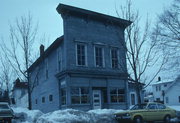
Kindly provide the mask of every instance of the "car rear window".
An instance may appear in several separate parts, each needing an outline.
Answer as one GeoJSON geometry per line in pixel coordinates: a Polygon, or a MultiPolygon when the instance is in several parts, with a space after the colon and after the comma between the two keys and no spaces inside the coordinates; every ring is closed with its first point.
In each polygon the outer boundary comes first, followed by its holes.
{"type": "Polygon", "coordinates": [[[8,105],[7,105],[3,104],[5,105],[0,105],[0,109],[9,109],[8,105]]]}
{"type": "Polygon", "coordinates": [[[166,109],[166,106],[162,104],[158,104],[158,109],[166,109]]]}

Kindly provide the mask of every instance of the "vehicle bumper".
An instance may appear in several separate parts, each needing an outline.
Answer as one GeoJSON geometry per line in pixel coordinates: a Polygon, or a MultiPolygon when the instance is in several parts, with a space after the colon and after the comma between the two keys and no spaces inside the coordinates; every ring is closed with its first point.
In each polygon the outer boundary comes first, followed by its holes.
{"type": "Polygon", "coordinates": [[[128,123],[132,122],[131,117],[129,116],[116,116],[115,114],[115,119],[120,122],[123,122],[128,123]]]}

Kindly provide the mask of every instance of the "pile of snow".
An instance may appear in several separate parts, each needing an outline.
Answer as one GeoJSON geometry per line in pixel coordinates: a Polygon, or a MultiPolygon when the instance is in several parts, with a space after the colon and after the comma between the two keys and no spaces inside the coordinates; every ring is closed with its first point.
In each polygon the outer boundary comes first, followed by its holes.
{"type": "Polygon", "coordinates": [[[60,110],[44,114],[41,111],[37,110],[30,110],[23,108],[13,108],[14,112],[15,112],[16,120],[14,120],[14,123],[116,123],[118,122],[114,119],[114,115],[112,114],[119,112],[123,111],[123,110],[105,109],[89,110],[91,111],[86,112],[73,109],[60,110]]]}
{"type": "Polygon", "coordinates": [[[37,123],[117,123],[117,122],[114,118],[113,114],[117,112],[121,111],[123,110],[117,110],[109,109],[105,109],[91,110],[87,112],[71,109],[68,109],[64,110],[59,110],[54,112],[48,113],[43,115],[38,118],[37,123]]]}
{"type": "Polygon", "coordinates": [[[36,123],[36,120],[42,115],[44,114],[40,111],[38,110],[28,110],[27,108],[23,108],[17,107],[19,108],[13,108],[14,113],[15,117],[15,121],[14,119],[13,123],[36,123]]]}

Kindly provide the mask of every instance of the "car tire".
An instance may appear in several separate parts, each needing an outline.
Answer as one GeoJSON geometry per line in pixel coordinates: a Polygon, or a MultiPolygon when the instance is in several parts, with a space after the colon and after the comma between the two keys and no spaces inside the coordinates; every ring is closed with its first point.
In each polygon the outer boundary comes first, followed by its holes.
{"type": "Polygon", "coordinates": [[[141,116],[136,116],[133,121],[133,123],[143,123],[143,120],[141,116]]]}
{"type": "Polygon", "coordinates": [[[170,115],[166,115],[164,118],[164,123],[170,123],[171,116],[170,115]]]}

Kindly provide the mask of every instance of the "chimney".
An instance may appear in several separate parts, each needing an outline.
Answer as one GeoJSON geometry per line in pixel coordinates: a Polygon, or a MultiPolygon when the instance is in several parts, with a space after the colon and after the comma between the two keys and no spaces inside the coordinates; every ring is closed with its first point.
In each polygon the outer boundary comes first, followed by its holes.
{"type": "Polygon", "coordinates": [[[161,77],[159,75],[158,80],[158,82],[161,81],[161,77]]]}
{"type": "Polygon", "coordinates": [[[44,45],[41,44],[40,49],[40,56],[42,56],[44,52],[44,45]]]}

